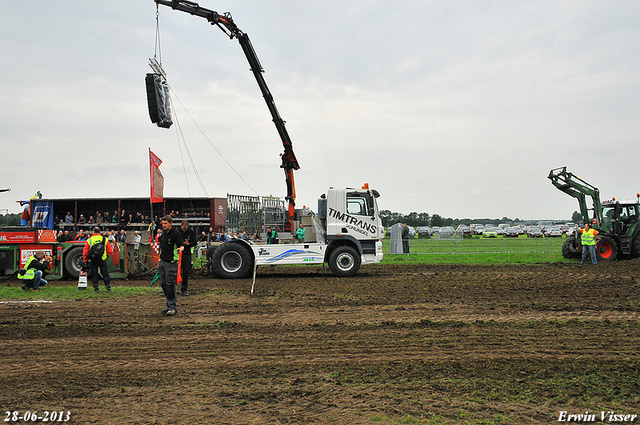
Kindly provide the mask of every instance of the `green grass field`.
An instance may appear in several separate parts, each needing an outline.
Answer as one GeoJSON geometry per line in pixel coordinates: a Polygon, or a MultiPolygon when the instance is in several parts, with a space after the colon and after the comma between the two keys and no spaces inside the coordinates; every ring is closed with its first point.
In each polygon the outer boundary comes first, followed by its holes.
{"type": "Polygon", "coordinates": [[[83,290],[78,290],[76,281],[55,281],[50,283],[37,292],[20,290],[17,282],[10,286],[5,284],[0,287],[0,300],[40,301],[44,300],[48,301],[71,300],[80,301],[84,299],[107,298],[114,298],[118,297],[127,298],[153,292],[162,293],[158,283],[152,287],[127,287],[118,285],[119,280],[113,279],[113,284],[118,290],[110,294],[106,292],[103,282],[100,280],[100,292],[96,294],[90,284],[88,288],[83,290]]]}
{"type": "Polygon", "coordinates": [[[561,254],[562,245],[567,238],[530,238],[522,237],[516,238],[497,238],[485,239],[477,237],[461,239],[410,239],[410,254],[390,254],[390,248],[391,242],[388,238],[383,240],[384,264],[418,263],[437,264],[500,264],[523,263],[560,262],[573,262],[563,258],[561,254]]]}

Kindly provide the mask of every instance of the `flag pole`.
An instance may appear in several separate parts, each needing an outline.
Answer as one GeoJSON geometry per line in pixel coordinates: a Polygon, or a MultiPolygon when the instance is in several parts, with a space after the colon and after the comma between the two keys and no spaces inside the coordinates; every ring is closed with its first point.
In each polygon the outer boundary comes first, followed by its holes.
{"type": "MultiPolygon", "coordinates": [[[[153,204],[151,195],[151,191],[154,189],[150,186],[150,220],[149,229],[147,229],[151,232],[155,227],[155,222],[153,212],[153,204]]],[[[149,161],[150,173],[151,178],[151,182],[153,181],[153,177],[152,173],[153,173],[151,162],[152,161],[149,161]]],[[[151,155],[150,146],[148,150],[149,152],[149,159],[151,155]]]]}
{"type": "MultiPolygon", "coordinates": [[[[153,217],[153,203],[163,202],[163,195],[164,179],[161,172],[160,173],[159,167],[162,163],[162,160],[153,153],[149,147],[150,175],[150,200],[152,219],[153,217]]],[[[155,228],[155,221],[153,221],[154,225],[155,228]]]]}

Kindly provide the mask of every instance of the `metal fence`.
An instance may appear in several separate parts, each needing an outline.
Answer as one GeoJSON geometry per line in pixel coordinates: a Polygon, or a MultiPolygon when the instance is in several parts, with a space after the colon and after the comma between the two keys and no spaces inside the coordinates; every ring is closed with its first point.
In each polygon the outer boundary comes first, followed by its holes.
{"type": "Polygon", "coordinates": [[[283,199],[275,197],[263,197],[262,198],[263,222],[264,228],[271,227],[278,232],[284,232],[288,221],[287,216],[287,211],[285,207],[285,202],[283,199]]]}
{"type": "Polygon", "coordinates": [[[260,198],[256,196],[251,196],[227,194],[227,228],[234,231],[245,231],[249,234],[253,234],[262,231],[262,225],[263,213],[260,198]]]}
{"type": "Polygon", "coordinates": [[[284,232],[288,222],[287,213],[284,200],[276,197],[264,197],[227,194],[227,229],[234,231],[245,231],[250,234],[265,232],[267,227],[272,227],[278,232],[284,232]]]}
{"type": "MultiPolygon", "coordinates": [[[[440,239],[436,238],[428,239],[414,239],[409,240],[410,255],[452,254],[488,254],[511,253],[555,253],[560,252],[565,238],[491,238],[487,239],[475,238],[462,238],[440,239]]],[[[383,250],[386,256],[390,251],[390,240],[386,237],[383,241],[383,250]]]]}

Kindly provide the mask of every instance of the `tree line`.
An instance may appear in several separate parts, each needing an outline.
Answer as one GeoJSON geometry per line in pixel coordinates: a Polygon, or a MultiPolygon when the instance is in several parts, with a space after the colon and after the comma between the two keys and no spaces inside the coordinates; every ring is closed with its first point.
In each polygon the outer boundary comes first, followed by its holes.
{"type": "Polygon", "coordinates": [[[22,213],[13,213],[9,214],[1,214],[0,217],[0,226],[20,226],[22,213]]]}
{"type": "MultiPolygon", "coordinates": [[[[518,218],[512,219],[506,216],[498,219],[482,218],[475,219],[465,218],[460,219],[456,218],[446,218],[436,214],[431,215],[424,212],[420,213],[412,212],[406,215],[398,212],[393,212],[389,210],[381,210],[380,214],[383,226],[387,227],[397,223],[405,223],[409,226],[415,227],[422,226],[428,226],[432,227],[437,226],[450,226],[455,228],[461,224],[468,225],[472,223],[492,224],[496,226],[501,223],[524,223],[518,218]]],[[[572,220],[567,220],[578,224],[583,220],[579,212],[575,211],[572,216],[572,220]]]]}

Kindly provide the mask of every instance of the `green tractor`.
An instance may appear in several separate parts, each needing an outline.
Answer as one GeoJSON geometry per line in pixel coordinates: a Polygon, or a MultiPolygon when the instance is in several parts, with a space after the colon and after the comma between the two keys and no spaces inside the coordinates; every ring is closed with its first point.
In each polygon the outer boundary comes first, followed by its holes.
{"type": "MultiPolygon", "coordinates": [[[[581,215],[585,223],[589,222],[599,233],[596,237],[596,252],[599,261],[607,261],[621,258],[640,257],[640,210],[639,206],[640,194],[636,194],[636,201],[619,201],[613,200],[600,202],[600,190],[566,170],[565,166],[550,171],[548,177],[556,188],[578,199],[581,215]],[[591,197],[593,208],[588,208],[587,197],[591,197]]],[[[567,238],[562,248],[562,254],[565,259],[581,259],[581,244],[580,235],[577,230],[574,235],[567,238]]]]}

